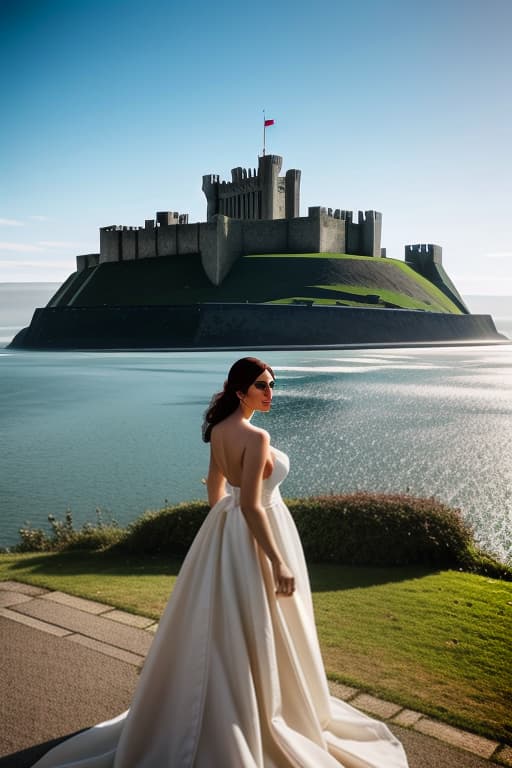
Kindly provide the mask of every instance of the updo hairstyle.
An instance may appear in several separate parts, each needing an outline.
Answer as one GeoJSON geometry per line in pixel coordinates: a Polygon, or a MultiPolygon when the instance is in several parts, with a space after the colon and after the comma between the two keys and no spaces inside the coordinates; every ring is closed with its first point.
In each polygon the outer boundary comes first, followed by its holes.
{"type": "Polygon", "coordinates": [[[253,357],[245,357],[237,361],[232,365],[222,391],[214,395],[205,414],[202,429],[203,442],[210,442],[212,428],[230,415],[238,408],[240,402],[236,392],[245,393],[263,371],[267,370],[275,380],[274,372],[271,367],[261,360],[253,357]]]}

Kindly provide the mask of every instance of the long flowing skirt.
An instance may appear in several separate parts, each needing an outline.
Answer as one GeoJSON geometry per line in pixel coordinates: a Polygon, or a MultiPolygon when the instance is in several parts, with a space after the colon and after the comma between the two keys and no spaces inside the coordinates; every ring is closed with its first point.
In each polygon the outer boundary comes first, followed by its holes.
{"type": "Polygon", "coordinates": [[[276,598],[270,564],[255,542],[239,507],[237,489],[214,505],[186,557],[147,658],[129,711],[82,733],[57,746],[36,764],[37,768],[76,766],[83,768],[340,768],[407,768],[403,747],[386,726],[329,694],[315,627],[310,587],[302,547],[292,518],[277,489],[266,509],[276,540],[297,581],[294,596],[276,598]]]}

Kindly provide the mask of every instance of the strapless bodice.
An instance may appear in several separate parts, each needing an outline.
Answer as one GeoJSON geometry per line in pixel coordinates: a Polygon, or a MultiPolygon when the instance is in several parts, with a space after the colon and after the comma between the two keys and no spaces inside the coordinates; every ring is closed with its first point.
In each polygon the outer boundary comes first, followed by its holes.
{"type": "MultiPolygon", "coordinates": [[[[264,507],[272,505],[274,499],[280,498],[279,490],[279,486],[287,476],[289,471],[289,460],[288,455],[278,449],[271,447],[271,451],[274,463],[273,469],[270,475],[262,480],[262,503],[264,507]]],[[[234,497],[235,503],[239,504],[240,496],[240,487],[227,485],[228,494],[234,497]]]]}

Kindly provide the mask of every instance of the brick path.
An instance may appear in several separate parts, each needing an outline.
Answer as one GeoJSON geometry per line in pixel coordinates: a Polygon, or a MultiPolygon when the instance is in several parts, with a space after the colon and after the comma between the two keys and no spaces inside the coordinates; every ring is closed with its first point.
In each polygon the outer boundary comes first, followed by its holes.
{"type": "MultiPolygon", "coordinates": [[[[1,639],[0,680],[0,768],[27,768],[53,744],[77,731],[116,716],[128,708],[141,666],[158,625],[152,620],[125,612],[104,604],[11,581],[0,582],[0,635],[1,639]]],[[[505,766],[512,766],[512,748],[436,721],[422,714],[337,683],[329,683],[333,694],[387,723],[404,744],[411,768],[489,768],[489,760],[505,766]]]]}

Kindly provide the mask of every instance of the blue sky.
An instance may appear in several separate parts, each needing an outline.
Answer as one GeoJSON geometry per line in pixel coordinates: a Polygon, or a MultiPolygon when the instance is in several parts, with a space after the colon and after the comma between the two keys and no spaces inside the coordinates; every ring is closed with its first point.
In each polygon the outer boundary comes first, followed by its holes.
{"type": "Polygon", "coordinates": [[[389,256],[402,259],[405,243],[432,242],[442,245],[444,266],[463,294],[512,294],[512,99],[512,2],[505,0],[432,0],[428,3],[397,0],[339,1],[324,5],[304,0],[263,0],[259,3],[147,0],[0,0],[0,81],[3,106],[0,124],[0,281],[63,281],[75,268],[75,255],[99,250],[98,227],[112,224],[141,225],[158,210],[189,212],[191,221],[204,220],[207,210],[200,183],[203,173],[219,173],[225,179],[233,166],[255,167],[262,143],[262,110],[277,123],[267,131],[267,151],[284,156],[283,169],[302,169],[301,214],[311,205],[383,212],[383,243],[389,256]]]}

